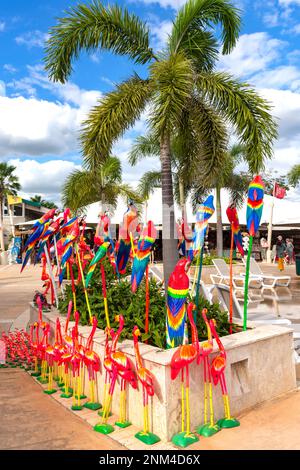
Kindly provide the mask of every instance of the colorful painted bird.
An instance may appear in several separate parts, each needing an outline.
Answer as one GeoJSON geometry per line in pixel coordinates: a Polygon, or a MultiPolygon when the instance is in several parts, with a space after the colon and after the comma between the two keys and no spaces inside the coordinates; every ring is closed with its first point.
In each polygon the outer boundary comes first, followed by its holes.
{"type": "Polygon", "coordinates": [[[196,222],[194,232],[193,242],[193,246],[194,254],[200,251],[204,244],[205,237],[207,229],[208,221],[214,213],[215,210],[213,202],[213,197],[211,194],[204,202],[204,203],[199,205],[196,214],[196,222]]]}
{"type": "Polygon", "coordinates": [[[62,217],[59,217],[49,225],[46,231],[42,236],[40,240],[40,244],[38,254],[38,256],[41,256],[42,253],[44,248],[45,243],[50,239],[50,237],[58,233],[62,219],[62,217]]]}
{"type": "Polygon", "coordinates": [[[167,291],[167,306],[166,329],[167,347],[172,348],[183,344],[185,321],[186,323],[186,300],[189,288],[189,278],[186,272],[190,264],[188,259],[182,258],[177,263],[174,270],[169,279],[167,291]]]}
{"type": "Polygon", "coordinates": [[[150,255],[151,249],[155,241],[157,236],[157,232],[152,221],[148,221],[147,226],[143,230],[141,234],[140,238],[138,242],[138,248],[135,254],[132,267],[131,284],[132,288],[132,292],[136,292],[137,289],[141,282],[147,266],[150,260],[150,255]]]}
{"type": "Polygon", "coordinates": [[[231,229],[233,232],[235,245],[238,250],[243,257],[244,253],[242,236],[239,225],[239,221],[237,212],[236,208],[232,205],[226,209],[226,211],[227,217],[231,225],[231,229]]]}
{"type": "Polygon", "coordinates": [[[66,236],[65,240],[62,246],[63,251],[61,261],[61,268],[59,276],[59,283],[61,284],[65,275],[66,265],[73,253],[74,249],[74,245],[79,237],[80,235],[79,223],[78,218],[74,222],[70,227],[70,230],[66,236]]]}
{"type": "Polygon", "coordinates": [[[203,371],[204,393],[204,424],[197,429],[198,434],[203,435],[201,436],[209,437],[220,431],[220,427],[215,423],[214,418],[214,413],[212,393],[212,385],[211,370],[209,360],[209,356],[213,351],[213,343],[212,334],[209,322],[207,316],[207,309],[202,309],[202,317],[205,323],[207,330],[208,339],[201,344],[201,353],[198,358],[198,365],[203,359],[203,371]],[[208,403],[209,405],[209,411],[210,415],[208,420],[208,403]]]}
{"type": "Polygon", "coordinates": [[[143,394],[143,404],[144,424],[143,431],[136,434],[135,437],[148,444],[153,444],[160,441],[159,437],[150,432],[149,417],[149,396],[154,396],[154,376],[148,369],[144,367],[142,359],[140,354],[138,338],[142,334],[137,326],[134,326],[133,331],[133,335],[134,347],[136,363],[136,370],[138,379],[142,386],[143,394]]]}
{"type": "Polygon", "coordinates": [[[256,233],[259,227],[262,214],[263,206],[264,188],[264,184],[261,177],[258,174],[252,181],[249,186],[248,191],[247,211],[246,215],[247,221],[247,228],[250,236],[255,236],[256,233]]]}
{"type": "Polygon", "coordinates": [[[172,441],[176,446],[185,447],[199,440],[197,436],[191,433],[190,426],[190,411],[189,388],[189,365],[196,360],[200,353],[197,330],[193,315],[193,311],[196,307],[193,303],[189,303],[187,311],[188,317],[191,325],[192,335],[192,344],[181,345],[174,353],[171,360],[171,379],[175,380],[177,376],[181,373],[181,398],[182,404],[181,408],[182,414],[182,428],[181,432],[172,437],[172,441]],[[186,415],[186,427],[185,424],[185,413],[186,415]],[[185,377],[185,387],[184,384],[184,375],[185,377]],[[186,411],[185,408],[185,401],[186,403],[186,411]]]}
{"type": "Polygon", "coordinates": [[[105,257],[107,253],[107,251],[110,245],[110,241],[105,241],[105,242],[101,244],[91,262],[89,266],[87,276],[86,274],[85,284],[87,288],[89,284],[94,273],[97,263],[102,262],[105,257]]]}
{"type": "Polygon", "coordinates": [[[120,274],[124,274],[126,270],[127,263],[129,259],[131,248],[132,238],[132,234],[136,231],[136,227],[138,223],[138,216],[137,209],[133,203],[131,202],[128,206],[127,210],[123,217],[123,223],[120,229],[119,236],[119,246],[117,256],[117,267],[120,274]]]}
{"type": "Polygon", "coordinates": [[[216,340],[219,348],[219,354],[212,359],[211,367],[211,371],[213,382],[215,386],[220,383],[221,390],[223,398],[224,408],[224,418],[218,421],[218,425],[222,428],[231,428],[236,427],[240,425],[239,421],[231,416],[229,398],[227,389],[225,376],[226,360],[226,352],[224,347],[216,331],[215,324],[215,320],[210,320],[210,325],[211,331],[216,340]]]}
{"type": "Polygon", "coordinates": [[[46,222],[40,224],[29,237],[26,243],[25,248],[25,256],[22,264],[21,271],[22,272],[26,265],[32,252],[32,251],[36,245],[42,238],[48,229],[50,222],[48,221],[44,221],[46,222]]]}

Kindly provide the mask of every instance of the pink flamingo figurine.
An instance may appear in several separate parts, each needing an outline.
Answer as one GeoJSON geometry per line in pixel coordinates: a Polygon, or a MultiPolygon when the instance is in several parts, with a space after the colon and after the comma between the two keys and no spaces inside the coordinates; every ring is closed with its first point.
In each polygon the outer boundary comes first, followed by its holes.
{"type": "Polygon", "coordinates": [[[84,351],[84,355],[83,360],[88,372],[90,388],[90,401],[89,401],[83,405],[86,408],[94,410],[101,408],[101,404],[95,400],[95,386],[97,383],[97,373],[100,369],[100,359],[97,353],[93,350],[92,345],[95,332],[97,327],[98,321],[96,317],[93,317],[92,324],[93,324],[91,333],[87,341],[86,347],[84,351]]]}
{"type": "Polygon", "coordinates": [[[202,343],[201,358],[198,359],[198,365],[203,358],[204,389],[204,424],[197,428],[197,433],[205,437],[209,437],[220,431],[220,427],[214,422],[214,412],[213,405],[212,392],[211,371],[209,361],[209,356],[213,350],[213,341],[209,322],[206,315],[207,313],[207,309],[202,309],[202,315],[203,319],[206,325],[208,337],[207,341],[202,343]],[[208,421],[208,401],[209,399],[210,414],[210,418],[208,421]]]}
{"type": "Polygon", "coordinates": [[[219,348],[219,354],[212,360],[211,367],[211,371],[214,385],[216,386],[219,382],[221,389],[223,398],[224,406],[224,418],[218,421],[218,425],[222,428],[230,428],[237,427],[240,425],[239,421],[231,416],[230,409],[229,398],[227,390],[225,375],[224,371],[226,367],[226,353],[223,345],[216,331],[215,324],[215,320],[210,320],[210,326],[212,333],[216,340],[219,348]]]}
{"type": "Polygon", "coordinates": [[[190,411],[189,388],[189,365],[199,357],[200,352],[197,329],[193,316],[193,311],[196,307],[193,303],[189,303],[187,311],[188,318],[190,322],[192,333],[192,344],[184,344],[178,347],[172,357],[171,362],[171,379],[175,380],[177,376],[181,373],[181,391],[182,413],[182,430],[173,436],[172,441],[176,446],[185,447],[199,440],[195,434],[191,433],[190,426],[190,411]],[[184,394],[186,397],[186,430],[185,427],[185,417],[184,394]],[[185,373],[185,394],[184,391],[184,371],[185,373]]]}
{"type": "Polygon", "coordinates": [[[154,396],[154,376],[148,369],[144,367],[140,353],[139,348],[138,338],[141,334],[139,328],[134,325],[133,332],[134,348],[135,352],[137,376],[142,386],[143,394],[144,425],[143,431],[141,431],[135,434],[135,437],[145,443],[145,444],[152,445],[160,441],[160,438],[156,435],[150,432],[149,419],[149,411],[148,406],[149,396],[154,396]]]}

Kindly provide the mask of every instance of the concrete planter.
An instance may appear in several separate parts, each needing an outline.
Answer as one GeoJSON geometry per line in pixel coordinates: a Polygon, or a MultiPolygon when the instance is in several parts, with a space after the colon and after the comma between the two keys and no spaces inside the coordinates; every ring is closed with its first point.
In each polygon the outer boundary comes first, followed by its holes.
{"type": "MultiPolygon", "coordinates": [[[[250,329],[222,338],[227,355],[226,379],[230,398],[232,415],[237,416],[242,412],[258,404],[271,399],[296,388],[296,380],[295,367],[293,361],[293,344],[292,329],[275,325],[261,325],[249,324],[250,329]]],[[[164,441],[169,441],[173,435],[181,430],[181,423],[180,378],[172,382],[170,376],[170,363],[174,350],[164,350],[140,343],[140,349],[144,364],[154,375],[156,379],[154,396],[150,408],[151,430],[164,441]]],[[[190,371],[191,425],[192,429],[203,423],[203,365],[192,364],[190,371]]],[[[128,388],[127,394],[127,414],[129,419],[133,424],[142,429],[142,391],[140,386],[138,391],[128,388]]],[[[216,419],[223,417],[223,403],[220,389],[215,387],[213,397],[216,419]]],[[[103,330],[98,330],[95,336],[94,349],[103,361],[105,337],[103,330]]],[[[65,318],[54,309],[43,315],[44,319],[50,322],[53,335],[56,317],[60,316],[61,324],[65,325],[65,318]]],[[[133,346],[133,341],[126,340],[118,346],[123,351],[135,362],[133,346]]],[[[119,389],[117,385],[112,406],[113,413],[119,414],[119,389]]],[[[83,345],[89,335],[90,327],[80,326],[79,332],[83,345]]],[[[98,382],[99,401],[103,398],[104,373],[102,369],[98,382]]],[[[31,303],[31,322],[37,319],[37,311],[31,303]]],[[[70,321],[70,328],[75,324],[70,321]]]]}

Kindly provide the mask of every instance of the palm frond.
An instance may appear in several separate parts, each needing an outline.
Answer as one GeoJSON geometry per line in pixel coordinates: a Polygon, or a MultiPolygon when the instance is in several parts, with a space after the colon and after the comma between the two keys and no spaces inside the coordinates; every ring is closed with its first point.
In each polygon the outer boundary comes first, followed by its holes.
{"type": "Polygon", "coordinates": [[[145,158],[155,156],[159,157],[160,152],[160,148],[159,141],[154,134],[148,134],[144,136],[138,136],[135,140],[131,149],[129,153],[128,158],[130,165],[134,166],[141,160],[145,158]]]}
{"type": "MultiPolygon", "coordinates": [[[[180,9],[174,22],[172,32],[169,39],[169,45],[170,51],[175,53],[189,46],[189,41],[193,42],[193,47],[197,49],[197,39],[200,40],[196,33],[200,30],[204,31],[213,25],[220,25],[221,31],[222,54],[228,54],[232,50],[237,41],[241,23],[238,9],[234,7],[232,3],[227,0],[188,0],[182,8],[180,9]]],[[[199,51],[201,54],[201,41],[199,44],[199,51]]]]}
{"type": "Polygon", "coordinates": [[[300,180],[300,164],[296,164],[298,165],[294,165],[288,173],[287,176],[288,182],[292,187],[296,187],[299,184],[300,180]]]}
{"type": "Polygon", "coordinates": [[[45,66],[50,78],[55,81],[65,83],[72,72],[72,62],[79,57],[81,51],[93,52],[97,49],[109,50],[114,53],[122,55],[128,55],[137,63],[145,64],[155,57],[149,45],[149,31],[147,27],[138,17],[117,5],[105,6],[98,0],[94,0],[91,4],[81,3],[69,9],[64,17],[58,19],[58,23],[50,31],[50,36],[46,44],[45,55],[45,66]]]}
{"type": "Polygon", "coordinates": [[[197,143],[197,160],[198,176],[204,185],[208,186],[215,185],[216,180],[224,171],[224,164],[226,157],[228,142],[227,130],[223,120],[217,112],[203,100],[199,97],[194,97],[190,105],[190,117],[192,121],[192,126],[195,130],[197,143]]]}
{"type": "Polygon", "coordinates": [[[239,142],[245,146],[245,157],[252,172],[258,172],[263,169],[265,160],[272,157],[272,145],[274,140],[277,136],[277,125],[270,112],[271,107],[266,100],[261,97],[246,83],[241,83],[228,74],[220,72],[216,73],[203,73],[199,73],[198,82],[198,91],[219,113],[233,125],[239,137],[239,142]]]}
{"type": "Polygon", "coordinates": [[[81,140],[84,158],[84,165],[88,167],[92,167],[105,158],[110,152],[112,146],[115,141],[122,136],[125,131],[134,124],[145,107],[148,100],[151,94],[151,88],[148,80],[143,80],[137,75],[134,76],[118,85],[116,89],[105,95],[103,99],[95,106],[91,110],[87,119],[84,123],[81,133],[81,140]]]}
{"type": "Polygon", "coordinates": [[[155,188],[160,187],[161,187],[161,173],[162,172],[153,170],[145,173],[144,174],[141,178],[138,187],[138,192],[143,200],[149,199],[150,195],[154,190],[155,188]]]}
{"type": "Polygon", "coordinates": [[[153,111],[151,117],[151,124],[155,132],[161,137],[166,131],[170,132],[172,128],[179,125],[182,114],[186,101],[191,95],[193,84],[193,71],[191,65],[191,61],[185,57],[182,53],[178,53],[163,60],[151,64],[151,80],[153,84],[154,91],[153,100],[153,111]]]}
{"type": "Polygon", "coordinates": [[[228,189],[230,197],[230,204],[233,204],[238,210],[242,207],[245,196],[246,196],[249,184],[251,181],[251,175],[231,173],[233,174],[227,180],[225,187],[228,189]]]}

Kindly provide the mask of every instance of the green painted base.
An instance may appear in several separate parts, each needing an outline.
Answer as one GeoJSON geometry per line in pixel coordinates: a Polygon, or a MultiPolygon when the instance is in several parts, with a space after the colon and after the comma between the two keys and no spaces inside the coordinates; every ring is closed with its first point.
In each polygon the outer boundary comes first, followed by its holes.
{"type": "Polygon", "coordinates": [[[94,426],[94,431],[104,434],[108,434],[114,431],[114,427],[112,425],[108,424],[103,424],[99,423],[94,426]]]}
{"type": "Polygon", "coordinates": [[[86,403],[82,406],[91,410],[97,410],[103,407],[102,406],[100,403],[94,402],[88,402],[86,403]]]}
{"type": "MultiPolygon", "coordinates": [[[[80,395],[80,399],[85,399],[88,397],[86,395],[82,394],[80,395]]],[[[75,398],[78,399],[79,398],[78,395],[75,395],[75,398]]]]}
{"type": "Polygon", "coordinates": [[[212,436],[221,430],[221,429],[218,424],[213,425],[207,424],[206,424],[197,428],[196,432],[200,435],[204,437],[210,437],[212,436]]]}
{"type": "Polygon", "coordinates": [[[39,377],[41,374],[40,370],[39,372],[33,372],[32,371],[31,376],[35,377],[39,377]]]}
{"type": "Polygon", "coordinates": [[[53,377],[53,379],[55,382],[59,382],[59,380],[60,380],[58,376],[54,376],[56,377],[53,377]]]}
{"type": "Polygon", "coordinates": [[[199,441],[199,439],[196,435],[192,434],[193,433],[188,434],[185,432],[181,432],[177,434],[175,434],[172,438],[172,443],[177,446],[184,448],[194,443],[199,441]]]}
{"type": "Polygon", "coordinates": [[[240,426],[240,422],[237,419],[233,418],[229,419],[223,418],[218,421],[218,423],[217,423],[220,428],[227,429],[236,427],[240,426]]]}
{"type": "Polygon", "coordinates": [[[83,409],[83,406],[79,405],[73,405],[72,404],[71,409],[75,411],[79,411],[83,409]]]}
{"type": "MultiPolygon", "coordinates": [[[[98,410],[98,415],[102,417],[103,415],[103,410],[99,411],[98,410]]],[[[112,416],[112,412],[109,412],[108,417],[112,416]]]]}
{"type": "Polygon", "coordinates": [[[128,421],[120,422],[122,421],[118,421],[114,423],[116,424],[115,425],[121,428],[126,428],[132,424],[132,423],[128,421]]]}
{"type": "Polygon", "coordinates": [[[44,394],[45,393],[49,395],[56,393],[58,391],[55,389],[51,389],[53,390],[44,390],[44,394]]]}
{"type": "Polygon", "coordinates": [[[37,379],[40,383],[45,384],[49,383],[48,382],[48,378],[47,375],[44,379],[42,376],[38,376],[37,379]]]}
{"type": "Polygon", "coordinates": [[[56,381],[57,385],[59,388],[63,388],[65,386],[64,382],[62,382],[56,381]]]}
{"type": "Polygon", "coordinates": [[[65,392],[61,394],[60,397],[65,398],[70,398],[74,395],[70,392],[68,393],[65,393],[65,392]]]}
{"type": "Polygon", "coordinates": [[[142,431],[139,432],[135,434],[135,438],[136,438],[142,442],[147,445],[152,445],[160,441],[160,438],[156,435],[152,433],[146,433],[142,431]]]}
{"type": "MultiPolygon", "coordinates": [[[[68,390],[68,395],[70,392],[73,396],[73,389],[69,387],[68,390]]],[[[61,390],[64,394],[66,391],[65,387],[62,387],[61,390]]]]}

